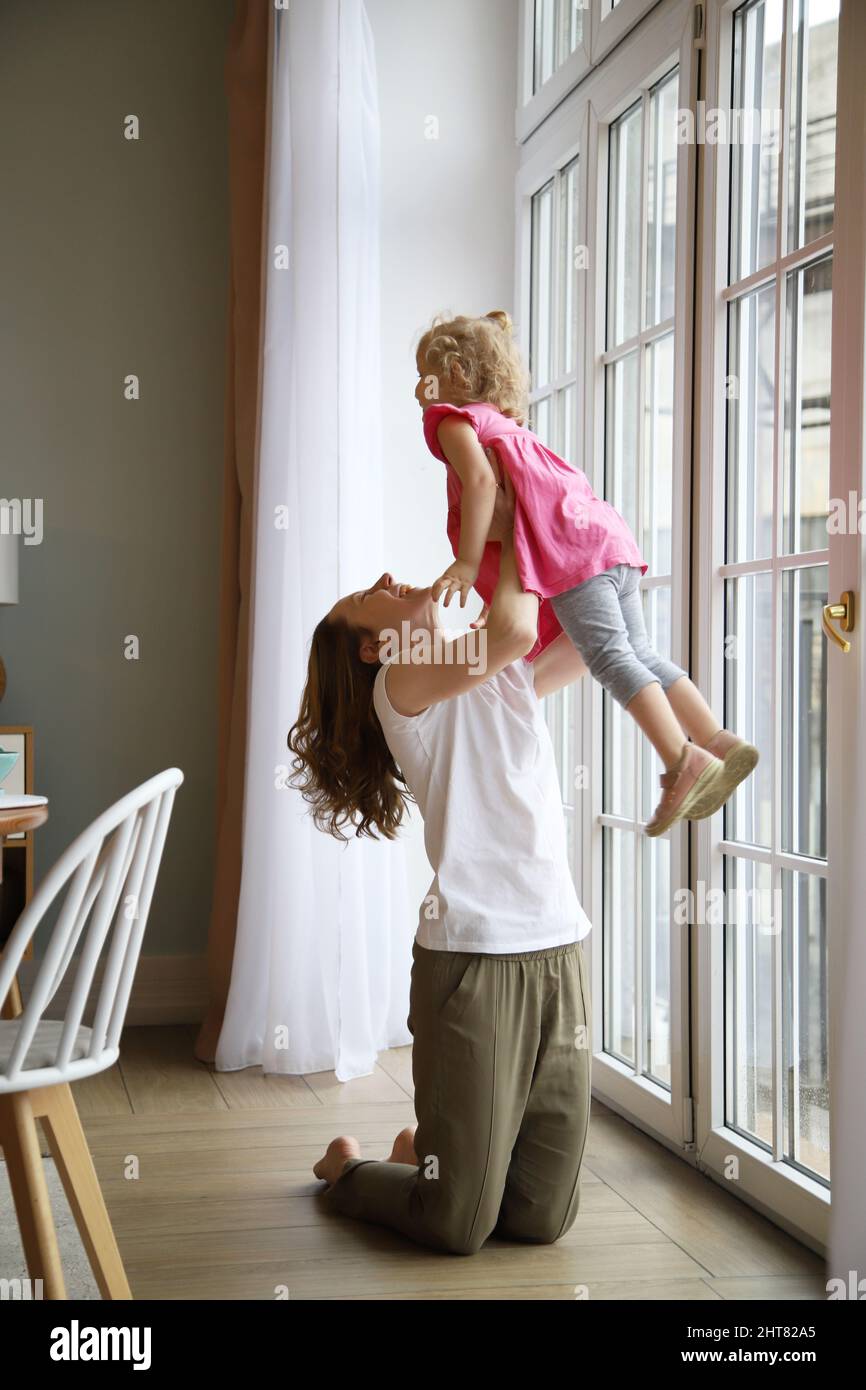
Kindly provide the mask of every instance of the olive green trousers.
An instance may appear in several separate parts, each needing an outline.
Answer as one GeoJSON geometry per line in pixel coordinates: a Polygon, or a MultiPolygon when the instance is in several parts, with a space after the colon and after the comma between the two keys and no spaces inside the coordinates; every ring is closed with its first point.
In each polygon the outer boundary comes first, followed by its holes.
{"type": "Polygon", "coordinates": [[[418,1167],[369,1159],[351,1159],[325,1196],[343,1214],[388,1226],[426,1246],[461,1254],[474,1254],[491,1234],[509,1240],[551,1243],[568,1231],[578,1213],[580,1172],[590,1115],[591,1045],[591,1004],[583,946],[578,942],[541,951],[496,955],[433,951],[414,944],[408,1025],[413,1036],[412,1067],[418,1125],[414,1141],[418,1167]]]}

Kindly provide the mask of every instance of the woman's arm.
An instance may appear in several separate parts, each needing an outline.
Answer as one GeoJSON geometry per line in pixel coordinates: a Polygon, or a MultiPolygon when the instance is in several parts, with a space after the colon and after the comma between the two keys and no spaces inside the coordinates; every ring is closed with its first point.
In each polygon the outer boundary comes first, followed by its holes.
{"type": "Polygon", "coordinates": [[[493,514],[498,484],[475,431],[466,420],[455,416],[445,417],[438,426],[438,439],[443,452],[462,483],[460,536],[457,559],[434,583],[432,593],[436,601],[443,595],[446,608],[454,594],[460,594],[460,606],[465,606],[468,593],[477,578],[493,514]]]}
{"type": "Polygon", "coordinates": [[[387,694],[397,712],[410,716],[421,712],[432,704],[461,694],[474,688],[529,652],[535,643],[537,634],[538,598],[521,589],[511,538],[502,541],[499,580],[484,627],[450,644],[450,656],[462,655],[463,660],[443,661],[434,644],[432,664],[392,663],[387,674],[387,694]]]}
{"type": "Polygon", "coordinates": [[[533,661],[534,675],[534,688],[539,698],[555,692],[585,675],[587,668],[582,658],[574,646],[567,634],[563,632],[533,661]]]}

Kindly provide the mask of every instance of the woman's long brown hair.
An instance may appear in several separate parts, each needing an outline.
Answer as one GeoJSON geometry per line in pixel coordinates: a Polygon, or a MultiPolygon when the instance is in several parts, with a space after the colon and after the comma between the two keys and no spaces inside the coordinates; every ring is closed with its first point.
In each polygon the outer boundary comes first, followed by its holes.
{"type": "Polygon", "coordinates": [[[287,742],[293,754],[291,783],[311,806],[315,825],[343,842],[348,839],[342,827],[352,825],[357,836],[394,839],[411,795],[388,747],[373,705],[373,686],[380,664],[363,662],[358,651],[363,634],[340,619],[323,618],[316,627],[311,642],[307,678],[297,721],[289,732],[287,742]]]}

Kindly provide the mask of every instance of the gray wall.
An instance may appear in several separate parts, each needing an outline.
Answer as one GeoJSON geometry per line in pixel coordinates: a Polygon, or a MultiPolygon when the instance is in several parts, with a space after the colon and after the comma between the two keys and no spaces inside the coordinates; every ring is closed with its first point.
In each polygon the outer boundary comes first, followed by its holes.
{"type": "Polygon", "coordinates": [[[50,820],[36,835],[38,877],[97,812],[149,775],[174,763],[184,770],[144,954],[194,954],[204,949],[211,895],[216,739],[216,668],[228,243],[226,121],[223,64],[232,0],[5,0],[0,11],[0,263],[4,289],[0,338],[0,496],[44,498],[44,540],[39,547],[22,547],[19,607],[0,610],[0,646],[10,678],[0,724],[33,724],[36,738],[36,790],[51,798],[50,820]],[[125,402],[122,378],[131,371],[141,376],[141,400],[125,402]],[[130,112],[141,117],[141,140],[124,140],[121,121],[130,112]],[[122,639],[131,632],[141,639],[140,661],[125,660],[122,639]]]}

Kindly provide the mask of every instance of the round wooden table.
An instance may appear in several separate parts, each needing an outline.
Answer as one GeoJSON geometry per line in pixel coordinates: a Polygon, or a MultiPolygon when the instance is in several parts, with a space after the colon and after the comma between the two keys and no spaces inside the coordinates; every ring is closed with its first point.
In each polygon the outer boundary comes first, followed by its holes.
{"type": "MultiPolygon", "coordinates": [[[[3,810],[1,795],[0,797],[0,885],[3,877],[3,838],[8,836],[27,832],[41,826],[48,818],[48,804],[15,808],[3,810]]],[[[0,1016],[5,1018],[16,1017],[21,1013],[21,999],[17,978],[14,978],[8,994],[5,1000],[0,999],[0,1016]]]]}
{"type": "Polygon", "coordinates": [[[2,882],[2,847],[3,837],[24,832],[40,827],[48,819],[48,804],[4,810],[2,804],[2,797],[0,797],[0,882],[2,882]]]}

